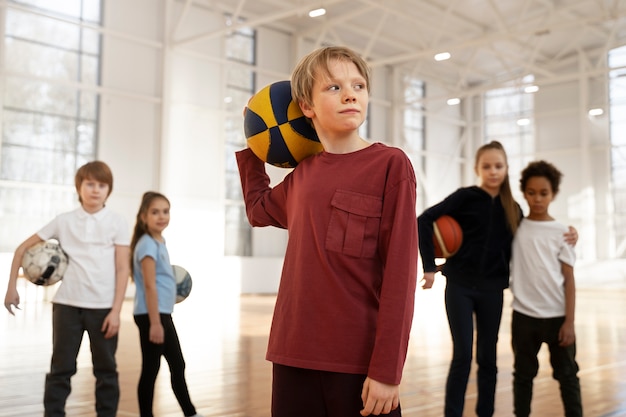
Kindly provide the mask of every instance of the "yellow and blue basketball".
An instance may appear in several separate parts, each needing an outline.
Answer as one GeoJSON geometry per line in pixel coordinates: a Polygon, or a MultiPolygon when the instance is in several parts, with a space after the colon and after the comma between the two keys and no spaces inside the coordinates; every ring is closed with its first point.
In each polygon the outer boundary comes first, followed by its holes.
{"type": "Polygon", "coordinates": [[[248,146],[256,156],[265,162],[278,167],[293,168],[306,157],[319,153],[324,149],[313,127],[303,114],[298,104],[292,100],[290,81],[280,81],[268,85],[255,94],[250,100],[244,113],[244,132],[247,139],[248,146]]]}

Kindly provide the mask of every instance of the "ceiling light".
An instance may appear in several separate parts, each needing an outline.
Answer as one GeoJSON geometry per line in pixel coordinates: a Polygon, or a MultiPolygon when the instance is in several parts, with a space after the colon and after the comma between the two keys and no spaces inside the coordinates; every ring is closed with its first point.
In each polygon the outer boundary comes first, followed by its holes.
{"type": "Polygon", "coordinates": [[[590,117],[591,116],[599,116],[603,114],[604,112],[602,108],[592,108],[594,109],[590,109],[588,113],[590,117]]]}
{"type": "Polygon", "coordinates": [[[524,88],[524,92],[527,93],[534,93],[538,91],[539,89],[539,87],[534,85],[532,85],[524,88]]]}
{"type": "Polygon", "coordinates": [[[526,126],[530,124],[530,119],[526,118],[522,118],[522,119],[517,120],[517,125],[520,126],[526,126]]]}
{"type": "Polygon", "coordinates": [[[447,100],[447,104],[451,106],[454,105],[458,105],[460,102],[460,98],[451,98],[447,100]]]}
{"type": "Polygon", "coordinates": [[[451,54],[447,52],[443,52],[435,55],[434,58],[437,61],[441,61],[449,59],[451,56],[451,54]]]}
{"type": "Polygon", "coordinates": [[[313,18],[325,15],[326,13],[326,9],[324,8],[317,8],[319,9],[314,9],[308,12],[309,17],[313,18]]]}

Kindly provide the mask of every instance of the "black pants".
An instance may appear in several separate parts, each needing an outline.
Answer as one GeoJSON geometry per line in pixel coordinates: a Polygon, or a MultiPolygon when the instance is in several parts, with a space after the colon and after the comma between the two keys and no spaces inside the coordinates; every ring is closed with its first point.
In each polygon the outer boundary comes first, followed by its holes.
{"type": "Polygon", "coordinates": [[[495,393],[497,378],[497,367],[496,363],[498,334],[502,315],[503,295],[502,290],[488,291],[467,288],[448,282],[445,292],[445,298],[446,310],[453,342],[453,357],[451,362],[446,384],[445,408],[444,413],[445,417],[461,417],[463,413],[467,385],[471,368],[473,346],[474,324],[475,318],[477,340],[476,340],[477,382],[478,394],[476,408],[476,414],[480,417],[491,417],[494,413],[495,393]]]}
{"type": "Polygon", "coordinates": [[[537,356],[542,344],[547,343],[549,350],[554,379],[559,382],[562,400],[566,417],[582,417],[582,405],[579,379],[577,375],[579,368],[575,360],[576,348],[575,343],[566,347],[559,346],[558,336],[565,317],[542,319],[530,317],[515,311],[512,316],[512,346],[514,354],[514,379],[513,383],[514,405],[514,412],[517,417],[526,417],[530,415],[533,386],[533,380],[537,374],[539,367],[537,356]]]}
{"type": "Polygon", "coordinates": [[[161,322],[164,328],[164,344],[155,344],[149,341],[150,322],[148,314],[135,315],[134,319],[139,331],[142,354],[142,368],[137,391],[140,413],[140,417],[152,417],[155,382],[160,368],[161,356],[165,357],[170,369],[171,385],[176,398],[185,416],[192,416],[196,414],[196,410],[190,399],[185,376],[185,364],[180,345],[179,339],[170,314],[160,314],[161,322]]]}
{"type": "Polygon", "coordinates": [[[115,355],[117,348],[118,336],[105,340],[101,327],[111,309],[87,309],[58,304],[53,304],[53,349],[50,370],[45,379],[44,402],[44,417],[64,417],[66,401],[71,391],[71,377],[78,371],[76,362],[84,332],[89,335],[93,369],[93,373],[96,379],[95,396],[97,417],[116,417],[120,394],[115,355]]]}
{"type": "MultiPolygon", "coordinates": [[[[273,364],[272,398],[271,413],[272,417],[361,417],[360,412],[363,408],[361,397],[362,390],[366,375],[349,374],[324,371],[319,371],[273,364]]],[[[396,417],[401,417],[400,405],[396,410],[383,416],[396,417]]]]}

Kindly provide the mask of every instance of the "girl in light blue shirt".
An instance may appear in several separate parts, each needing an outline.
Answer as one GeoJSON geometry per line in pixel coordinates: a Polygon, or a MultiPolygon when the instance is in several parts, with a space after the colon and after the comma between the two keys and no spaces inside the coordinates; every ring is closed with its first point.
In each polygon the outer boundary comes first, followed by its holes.
{"type": "Polygon", "coordinates": [[[131,242],[132,259],[131,264],[136,290],[134,309],[134,320],[139,330],[142,355],[142,368],[137,390],[139,407],[141,417],[152,417],[155,382],[160,368],[161,356],[165,357],[170,367],[172,389],[186,417],[200,417],[190,399],[184,372],[185,364],[176,330],[171,316],[176,298],[176,283],[162,231],[169,225],[170,215],[170,202],[164,195],[154,192],[146,192],[143,196],[131,242]]]}

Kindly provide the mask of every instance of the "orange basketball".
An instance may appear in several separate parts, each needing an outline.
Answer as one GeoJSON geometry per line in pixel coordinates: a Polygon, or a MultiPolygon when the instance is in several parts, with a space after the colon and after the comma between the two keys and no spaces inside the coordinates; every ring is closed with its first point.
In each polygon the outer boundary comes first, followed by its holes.
{"type": "Polygon", "coordinates": [[[433,225],[434,232],[433,237],[435,252],[435,257],[440,258],[448,258],[454,255],[458,251],[461,246],[463,237],[461,227],[455,219],[447,215],[443,215],[436,220],[433,225]]]}

